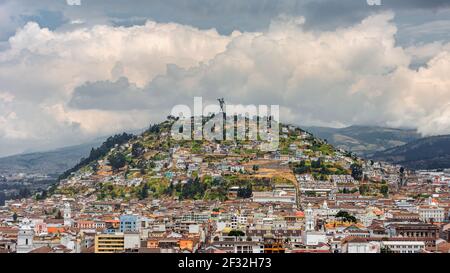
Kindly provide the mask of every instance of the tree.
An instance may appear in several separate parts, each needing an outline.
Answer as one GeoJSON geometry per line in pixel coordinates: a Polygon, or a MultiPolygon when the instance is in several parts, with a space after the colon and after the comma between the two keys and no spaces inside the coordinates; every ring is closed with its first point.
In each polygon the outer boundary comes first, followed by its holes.
{"type": "Polygon", "coordinates": [[[43,200],[47,198],[47,194],[48,195],[46,190],[44,190],[40,193],[36,194],[36,200],[43,200]]]}
{"type": "Polygon", "coordinates": [[[405,180],[405,171],[404,167],[401,167],[399,170],[399,180],[400,186],[402,186],[406,185],[405,180]]]}
{"type": "Polygon", "coordinates": [[[145,149],[145,147],[140,142],[136,142],[138,143],[133,144],[132,149],[132,156],[136,158],[140,156],[144,153],[145,149]]]}
{"type": "Polygon", "coordinates": [[[248,186],[244,188],[239,188],[238,192],[237,193],[237,197],[242,198],[250,198],[252,195],[252,189],[250,184],[249,186],[248,186]]]}
{"type": "Polygon", "coordinates": [[[320,158],[318,160],[314,161],[315,160],[311,161],[311,167],[314,168],[320,168],[322,164],[322,162],[320,158]]]}
{"type": "Polygon", "coordinates": [[[195,178],[196,179],[190,179],[182,188],[180,197],[182,198],[180,199],[198,199],[202,198],[205,192],[206,188],[205,184],[201,183],[199,179],[195,178]]]}
{"type": "Polygon", "coordinates": [[[56,219],[63,219],[62,213],[61,210],[58,210],[56,215],[55,218],[56,219]]]}
{"type": "Polygon", "coordinates": [[[151,126],[150,127],[148,131],[150,133],[156,133],[156,134],[160,132],[161,130],[160,125],[156,124],[151,126]]]}
{"type": "Polygon", "coordinates": [[[338,212],[335,216],[335,217],[340,218],[345,218],[351,215],[346,211],[342,211],[342,210],[338,212]]]}
{"type": "Polygon", "coordinates": [[[295,174],[302,174],[310,172],[310,168],[307,166],[302,166],[294,168],[294,170],[293,170],[295,174]]]}
{"type": "Polygon", "coordinates": [[[139,199],[142,200],[146,199],[148,196],[148,187],[147,183],[144,183],[144,184],[139,193],[139,199]]]}
{"type": "Polygon", "coordinates": [[[259,170],[259,166],[257,165],[253,165],[253,167],[252,168],[254,172],[255,170],[255,172],[259,170]]]}
{"type": "Polygon", "coordinates": [[[4,206],[5,204],[6,196],[4,192],[2,191],[0,191],[0,206],[4,206]]]}
{"type": "Polygon", "coordinates": [[[383,246],[385,247],[381,247],[380,252],[381,253],[395,253],[387,246],[383,246]]]}
{"type": "Polygon", "coordinates": [[[359,186],[359,191],[361,195],[363,195],[367,194],[369,190],[369,186],[367,184],[363,184],[359,186]]]}
{"type": "Polygon", "coordinates": [[[363,170],[361,165],[355,163],[350,166],[351,170],[351,176],[356,180],[360,181],[363,177],[363,170]]]}
{"type": "Polygon", "coordinates": [[[380,193],[382,194],[386,197],[388,194],[389,189],[388,185],[382,185],[380,189],[380,193]]]}
{"type": "Polygon", "coordinates": [[[90,164],[91,167],[94,172],[97,172],[99,170],[99,166],[98,161],[94,161],[94,162],[90,164]]]}
{"type": "Polygon", "coordinates": [[[126,159],[124,155],[121,153],[117,152],[112,154],[107,158],[111,167],[115,170],[122,168],[126,165],[126,159]]]}
{"type": "Polygon", "coordinates": [[[243,231],[239,230],[231,230],[228,235],[229,236],[245,236],[245,233],[243,231]]]}
{"type": "Polygon", "coordinates": [[[347,222],[351,222],[356,223],[357,221],[356,216],[355,218],[352,214],[351,216],[347,211],[340,211],[334,216],[337,218],[339,218],[347,222]]]}

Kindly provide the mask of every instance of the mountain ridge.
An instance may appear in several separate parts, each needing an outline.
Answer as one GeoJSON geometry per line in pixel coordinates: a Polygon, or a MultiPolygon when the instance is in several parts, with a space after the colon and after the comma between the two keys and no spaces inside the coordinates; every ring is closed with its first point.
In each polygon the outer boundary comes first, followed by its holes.
{"type": "Polygon", "coordinates": [[[392,163],[399,164],[412,169],[431,169],[450,168],[450,135],[441,135],[437,136],[434,136],[422,138],[398,147],[391,148],[384,151],[378,152],[373,155],[372,159],[386,161],[392,163]]]}
{"type": "Polygon", "coordinates": [[[301,127],[309,132],[337,147],[355,153],[360,156],[368,158],[375,153],[381,151],[405,144],[421,138],[421,136],[415,129],[409,129],[393,128],[377,126],[353,125],[348,127],[340,128],[305,126],[301,127]]]}
{"type": "Polygon", "coordinates": [[[36,173],[48,175],[58,175],[74,165],[83,157],[87,156],[92,148],[101,144],[104,140],[97,139],[86,143],[64,147],[47,151],[27,153],[12,155],[0,158],[0,174],[10,174],[23,172],[24,173],[36,173]]]}

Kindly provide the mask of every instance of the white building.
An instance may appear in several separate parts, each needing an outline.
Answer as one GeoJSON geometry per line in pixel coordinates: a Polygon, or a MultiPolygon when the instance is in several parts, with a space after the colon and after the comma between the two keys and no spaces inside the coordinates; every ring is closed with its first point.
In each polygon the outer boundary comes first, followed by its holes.
{"type": "Polygon", "coordinates": [[[423,241],[385,241],[381,244],[385,247],[389,248],[389,250],[395,253],[418,253],[425,248],[425,242],[423,241]]]}
{"type": "Polygon", "coordinates": [[[369,241],[365,238],[354,237],[344,242],[342,246],[342,252],[345,253],[380,253],[381,249],[380,244],[379,242],[375,242],[369,241]]]}
{"type": "Polygon", "coordinates": [[[317,246],[320,244],[326,244],[328,241],[325,232],[319,231],[307,231],[303,233],[302,238],[303,244],[307,246],[317,246]]]}
{"type": "Polygon", "coordinates": [[[64,216],[63,214],[64,220],[64,226],[71,227],[73,223],[71,216],[71,208],[69,203],[65,203],[64,208],[64,216]]]}
{"type": "Polygon", "coordinates": [[[139,249],[140,245],[140,234],[137,232],[125,232],[124,235],[124,249],[127,250],[139,249]]]}
{"type": "Polygon", "coordinates": [[[428,222],[444,222],[445,216],[445,209],[437,206],[429,205],[425,205],[423,206],[419,206],[418,210],[419,216],[421,221],[428,222]]]}
{"type": "Polygon", "coordinates": [[[34,248],[33,240],[34,236],[34,230],[30,225],[30,223],[28,219],[24,219],[21,226],[20,227],[17,239],[17,243],[16,252],[19,253],[27,253],[33,250],[34,248]]]}
{"type": "Polygon", "coordinates": [[[276,190],[275,191],[269,192],[253,192],[252,200],[253,202],[266,203],[275,203],[279,202],[284,203],[290,203],[295,204],[296,202],[296,194],[294,193],[284,191],[276,190]]]}
{"type": "Polygon", "coordinates": [[[313,212],[311,204],[309,203],[307,208],[305,211],[305,231],[314,231],[315,227],[315,221],[313,212]]]}
{"type": "Polygon", "coordinates": [[[327,238],[325,232],[321,231],[315,231],[315,218],[314,213],[312,209],[312,205],[309,203],[306,210],[305,211],[305,231],[302,235],[302,240],[305,245],[310,246],[316,246],[322,243],[327,243],[327,238]]]}
{"type": "Polygon", "coordinates": [[[244,241],[240,242],[235,242],[234,245],[234,253],[264,253],[264,247],[261,243],[253,241],[244,241]]]}

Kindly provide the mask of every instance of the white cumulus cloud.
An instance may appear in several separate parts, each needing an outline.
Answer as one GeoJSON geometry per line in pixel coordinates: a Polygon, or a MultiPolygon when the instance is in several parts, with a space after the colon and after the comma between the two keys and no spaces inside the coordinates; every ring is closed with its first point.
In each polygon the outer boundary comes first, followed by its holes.
{"type": "Polygon", "coordinates": [[[23,148],[57,146],[79,142],[89,137],[107,134],[117,131],[145,127],[151,121],[159,120],[170,113],[171,107],[178,103],[192,104],[193,96],[203,96],[205,101],[214,101],[218,97],[224,97],[229,103],[256,104],[279,104],[282,111],[280,119],[298,124],[338,126],[365,124],[410,127],[416,128],[425,135],[450,133],[450,50],[444,43],[424,44],[403,48],[396,43],[397,28],[393,22],[393,13],[387,12],[371,16],[352,26],[329,31],[304,30],[305,18],[280,17],[272,22],[267,30],[259,32],[234,32],[229,35],[220,35],[214,30],[200,30],[189,26],[171,23],[164,24],[149,21],[143,26],[123,27],[101,26],[65,31],[51,31],[30,22],[9,39],[9,49],[0,52],[0,90],[8,90],[8,95],[0,95],[0,137],[0,149],[11,147],[11,142],[26,143],[23,148]],[[418,60],[424,64],[417,69],[411,66],[418,60]]]}

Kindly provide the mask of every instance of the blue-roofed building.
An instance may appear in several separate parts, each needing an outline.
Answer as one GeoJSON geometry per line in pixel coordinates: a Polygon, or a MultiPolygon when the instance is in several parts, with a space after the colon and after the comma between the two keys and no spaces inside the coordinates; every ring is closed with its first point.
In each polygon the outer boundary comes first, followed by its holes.
{"type": "Polygon", "coordinates": [[[135,215],[121,215],[120,218],[120,232],[134,232],[138,231],[138,217],[135,215]]]}

